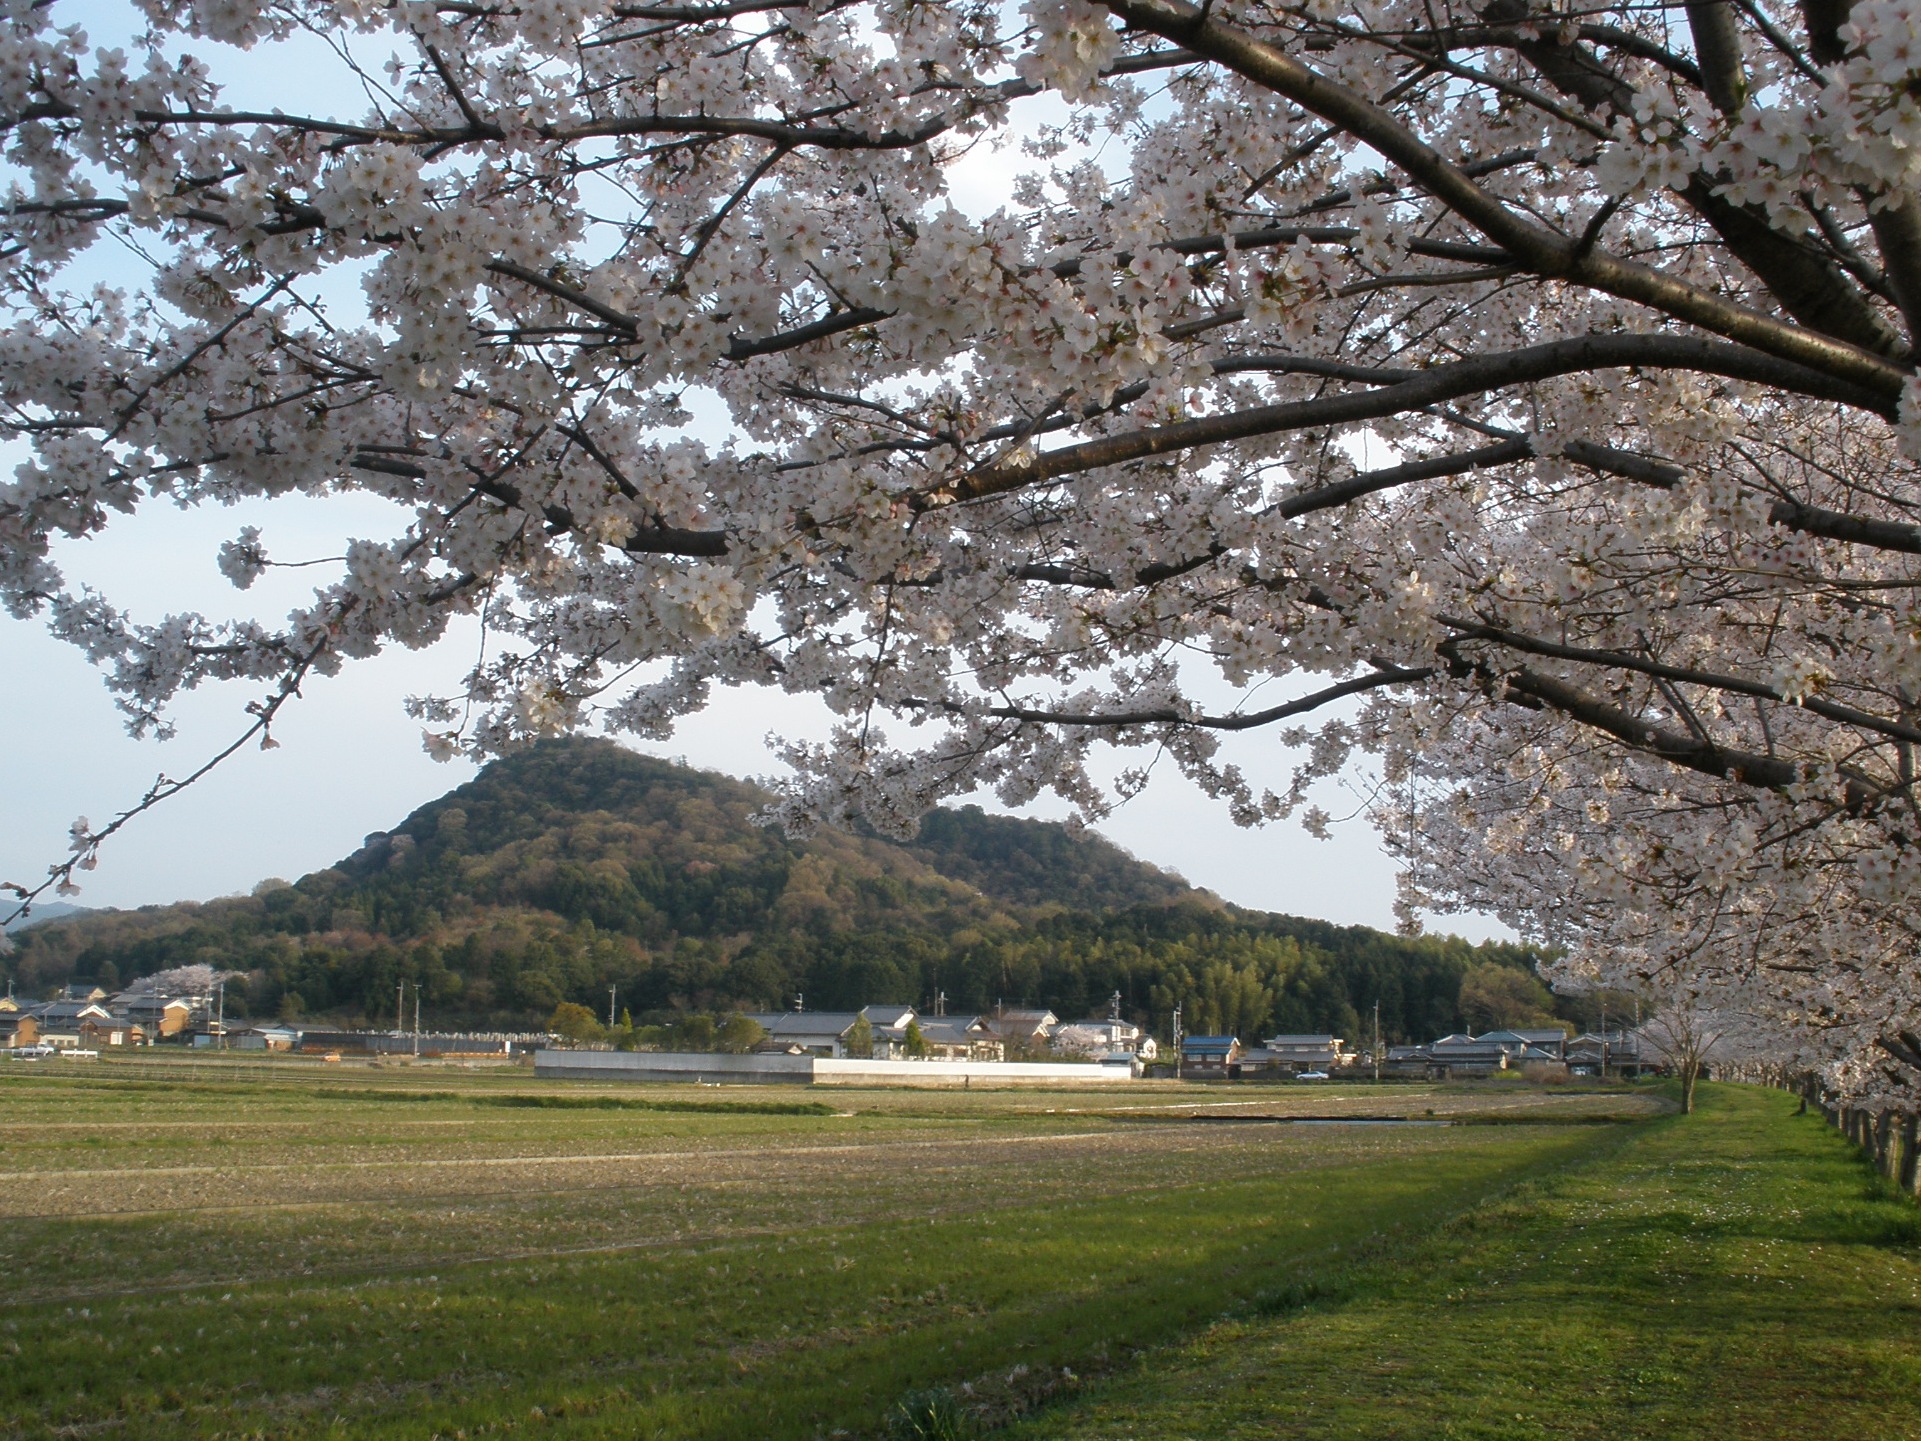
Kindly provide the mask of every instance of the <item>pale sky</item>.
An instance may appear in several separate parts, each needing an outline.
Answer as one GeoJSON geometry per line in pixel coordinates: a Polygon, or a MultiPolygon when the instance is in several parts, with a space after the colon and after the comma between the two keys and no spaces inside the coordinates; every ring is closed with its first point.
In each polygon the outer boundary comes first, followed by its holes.
{"type": "MultiPolygon", "coordinates": [[[[212,776],[139,820],[108,844],[76,903],[119,908],[243,892],[270,875],[293,879],[351,853],[366,832],[385,828],[474,773],[467,763],[436,764],[421,751],[419,726],[401,710],[408,693],[448,691],[471,660],[475,633],[468,628],[425,653],[397,651],[312,682],[274,728],[279,750],[238,754],[212,776]]],[[[33,884],[64,854],[67,826],[82,814],[98,827],[139,798],[158,773],[185,774],[243,730],[254,687],[211,687],[174,708],[179,736],[168,743],[130,740],[99,678],[80,655],[31,624],[0,618],[0,879],[33,884]]],[[[260,525],[269,555],[278,561],[339,556],[348,538],[395,533],[383,502],[347,497],[285,500],[196,513],[156,506],[56,555],[70,579],[88,581],[143,621],[183,609],[278,618],[329,571],[272,571],[243,596],[213,566],[218,546],[247,524],[260,525]]],[[[1335,826],[1333,840],[1315,841],[1290,822],[1252,833],[1235,828],[1221,808],[1164,765],[1149,786],[1099,830],[1133,853],[1245,906],[1392,929],[1393,867],[1364,820],[1335,826]]],[[[669,742],[635,748],[746,778],[779,772],[765,740],[771,730],[798,737],[825,731],[824,711],[809,702],[755,690],[722,695],[669,742]]],[[[356,99],[330,104],[326,56],[300,51],[241,57],[212,44],[195,44],[229,86],[230,104],[357,111],[356,99]]],[[[995,208],[1019,159],[982,150],[966,159],[955,178],[955,202],[978,214],[995,208]]],[[[1291,760],[1272,735],[1230,737],[1227,753],[1258,785],[1285,786],[1291,760]]],[[[126,34],[128,9],[112,0],[57,0],[62,23],[83,22],[98,44],[126,34]]],[[[1319,804],[1339,817],[1359,809],[1362,780],[1326,787],[1319,804]]],[[[1507,934],[1493,921],[1457,916],[1442,927],[1476,939],[1507,934]]],[[[1121,752],[1113,768],[1139,761],[1143,752],[1121,752]]],[[[14,464],[19,452],[0,449],[0,466],[14,464]]],[[[1026,813],[1058,817],[1059,805],[1026,813]]]]}

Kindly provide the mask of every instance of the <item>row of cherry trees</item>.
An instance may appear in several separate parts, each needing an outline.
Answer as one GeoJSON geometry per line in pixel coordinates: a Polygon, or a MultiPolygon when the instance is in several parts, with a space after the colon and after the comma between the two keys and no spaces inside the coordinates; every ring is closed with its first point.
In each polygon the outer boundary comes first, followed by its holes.
{"type": "MultiPolygon", "coordinates": [[[[491,643],[459,694],[417,703],[433,751],[484,753],[575,726],[660,736],[724,684],[818,694],[841,720],[827,744],[797,746],[780,822],[911,828],[926,806],[985,785],[1015,805],[1051,789],[1094,818],[1146,773],[1103,786],[1090,759],[1104,745],[1167,757],[1250,824],[1294,817],[1321,829],[1308,788],[1364,755],[1381,772],[1381,831],[1404,856],[1406,913],[1480,909],[1566,951],[1559,981],[1651,990],[1752,1015],[1854,1096],[1898,1099],[1921,1082],[1917,979],[1921,460],[1921,5],[1915,0],[1695,0],[1667,7],[1537,0],[1213,0],[811,0],[141,0],[136,43],[97,49],[55,1],[5,0],[0,106],[11,185],[1,239],[0,423],[31,455],[0,491],[0,596],[97,660],[137,732],[163,726],[170,698],[215,679],[255,682],[254,740],[309,677],[479,615],[491,643]],[[57,548],[145,509],[348,490],[397,502],[394,532],[351,539],[334,575],[288,617],[134,616],[62,577],[57,548]],[[313,115],[230,109],[218,83],[236,48],[318,37],[341,58],[338,103],[313,115]],[[1259,729],[1305,756],[1292,787],[1263,791],[1222,758],[1221,737],[1259,729]],[[990,214],[956,206],[951,176],[996,146],[1006,189],[990,214]],[[696,395],[725,410],[725,431],[686,428],[696,395]]],[[[222,550],[220,568],[243,590],[277,558],[251,525],[222,550]]],[[[70,884],[112,828],[80,825],[52,883],[70,884]]]]}

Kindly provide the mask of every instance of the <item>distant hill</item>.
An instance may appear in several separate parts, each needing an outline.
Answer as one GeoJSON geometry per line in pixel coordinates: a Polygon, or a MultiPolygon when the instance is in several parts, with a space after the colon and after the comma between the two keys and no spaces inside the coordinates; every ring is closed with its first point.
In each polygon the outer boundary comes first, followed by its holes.
{"type": "Polygon", "coordinates": [[[1333,1029],[1353,1036],[1360,1010],[1380,998],[1388,1035],[1456,1026],[1462,978],[1473,965],[1526,966],[1529,952],[1444,938],[1413,939],[1237,910],[1096,836],[1060,824],[988,815],[975,806],[932,813],[912,843],[830,831],[801,842],[754,822],[769,795],[739,780],[639,756],[606,740],[552,740],[498,761],[337,862],[294,883],[264,882],[251,896],[55,919],[19,934],[4,967],[24,995],[80,978],[112,986],[167,967],[204,962],[248,977],[227,990],[229,1005],[251,1015],[383,1021],[402,981],[418,984],[436,1024],[522,1026],[543,1019],[564,999],[605,1011],[610,986],[635,1016],[785,1006],[800,994],[811,1009],[894,1001],[921,1005],[944,992],[951,1011],[1032,1002],[1072,1017],[1104,1010],[1117,991],[1126,1014],[1160,1026],[1179,1002],[1190,1030],[1333,1029]]]}
{"type": "Polygon", "coordinates": [[[88,914],[90,909],[58,901],[35,903],[29,916],[19,917],[7,923],[4,928],[7,933],[14,933],[46,922],[88,914]]]}

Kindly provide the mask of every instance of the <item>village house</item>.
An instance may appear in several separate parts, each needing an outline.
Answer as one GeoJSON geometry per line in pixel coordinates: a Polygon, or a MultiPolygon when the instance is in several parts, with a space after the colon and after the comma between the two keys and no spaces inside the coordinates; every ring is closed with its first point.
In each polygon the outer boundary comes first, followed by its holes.
{"type": "Polygon", "coordinates": [[[58,1000],[26,1009],[39,1024],[39,1043],[63,1049],[74,1049],[92,1046],[82,1029],[86,1022],[112,1022],[113,1016],[96,1000],[58,1000]]]}
{"type": "Polygon", "coordinates": [[[1643,1057],[1639,1036],[1632,1031],[1610,1030],[1603,1033],[1589,1032],[1576,1036],[1567,1042],[1565,1058],[1572,1073],[1578,1075],[1612,1075],[1636,1077],[1654,1069],[1643,1057]]]}
{"type": "Polygon", "coordinates": [[[152,1037],[162,1040],[181,1036],[191,1031],[196,1021],[206,1015],[206,1004],[187,998],[158,995],[148,990],[126,990],[115,996],[107,1003],[111,1012],[139,1025],[152,1037]]]}
{"type": "Polygon", "coordinates": [[[1524,1058],[1530,1060],[1548,1059],[1559,1062],[1565,1059],[1567,1035],[1563,1028],[1550,1028],[1508,1029],[1486,1032],[1477,1039],[1482,1042],[1495,1042],[1516,1048],[1510,1063],[1520,1058],[1520,1051],[1524,1049],[1541,1054],[1524,1058]]]}
{"type": "Polygon", "coordinates": [[[871,1059],[898,1059],[906,1054],[907,1026],[916,1022],[917,1014],[913,1007],[895,1004],[875,1004],[862,1007],[860,1016],[868,1022],[872,1035],[871,1059]]]}
{"type": "Polygon", "coordinates": [[[1182,1074],[1196,1078],[1220,1077],[1237,1078],[1240,1074],[1240,1065],[1243,1048],[1238,1038],[1227,1035],[1190,1035],[1182,1039],[1180,1062],[1182,1074]]]}
{"type": "Polygon", "coordinates": [[[1242,1056],[1243,1068],[1283,1075],[1298,1075],[1304,1072],[1330,1072],[1353,1059],[1342,1038],[1328,1034],[1288,1034],[1270,1036],[1242,1056]]]}
{"type": "Polygon", "coordinates": [[[140,1025],[120,1017],[109,1016],[103,1019],[90,1017],[79,1023],[80,1047],[96,1049],[103,1048],[137,1047],[147,1044],[146,1032],[140,1025]]]}
{"type": "Polygon", "coordinates": [[[1498,1041],[1484,1040],[1467,1033],[1454,1033],[1430,1043],[1426,1048],[1430,1059],[1431,1073],[1437,1078],[1464,1078],[1490,1075],[1508,1069],[1511,1055],[1519,1048],[1498,1041]]]}
{"type": "Polygon", "coordinates": [[[38,1019],[30,1013],[17,1009],[0,1011],[0,1047],[11,1049],[22,1048],[37,1045],[40,1039],[40,1029],[38,1019]]]}
{"type": "Polygon", "coordinates": [[[985,1061],[1002,1061],[1005,1057],[1005,1044],[987,1026],[981,1016],[951,1017],[919,1017],[917,1025],[929,1057],[939,1059],[985,1061]]]}
{"type": "Polygon", "coordinates": [[[1047,1050],[1053,1035],[1061,1026],[1059,1018],[1050,1010],[1004,1007],[998,1007],[993,1015],[982,1018],[985,1028],[1003,1043],[1008,1054],[1025,1054],[1047,1050]]]}
{"type": "Polygon", "coordinates": [[[865,1017],[862,1012],[820,1011],[754,1012],[745,1014],[763,1029],[765,1037],[755,1048],[760,1051],[812,1054],[829,1058],[842,1058],[850,1055],[849,1034],[865,1017]]]}
{"type": "Polygon", "coordinates": [[[1389,1046],[1383,1073],[1398,1076],[1418,1075],[1428,1079],[1457,1079],[1483,1077],[1524,1067],[1562,1067],[1565,1032],[1541,1029],[1492,1031],[1479,1036],[1463,1033],[1451,1034],[1422,1046],[1389,1046]]]}

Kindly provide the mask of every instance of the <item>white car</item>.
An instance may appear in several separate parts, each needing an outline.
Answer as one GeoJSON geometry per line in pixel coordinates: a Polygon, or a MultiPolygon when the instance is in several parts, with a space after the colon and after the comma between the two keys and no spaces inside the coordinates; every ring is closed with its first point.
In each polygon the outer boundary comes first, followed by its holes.
{"type": "Polygon", "coordinates": [[[1302,1081],[1325,1081],[1331,1079],[1327,1072],[1315,1070],[1298,1073],[1296,1079],[1302,1081]]]}

